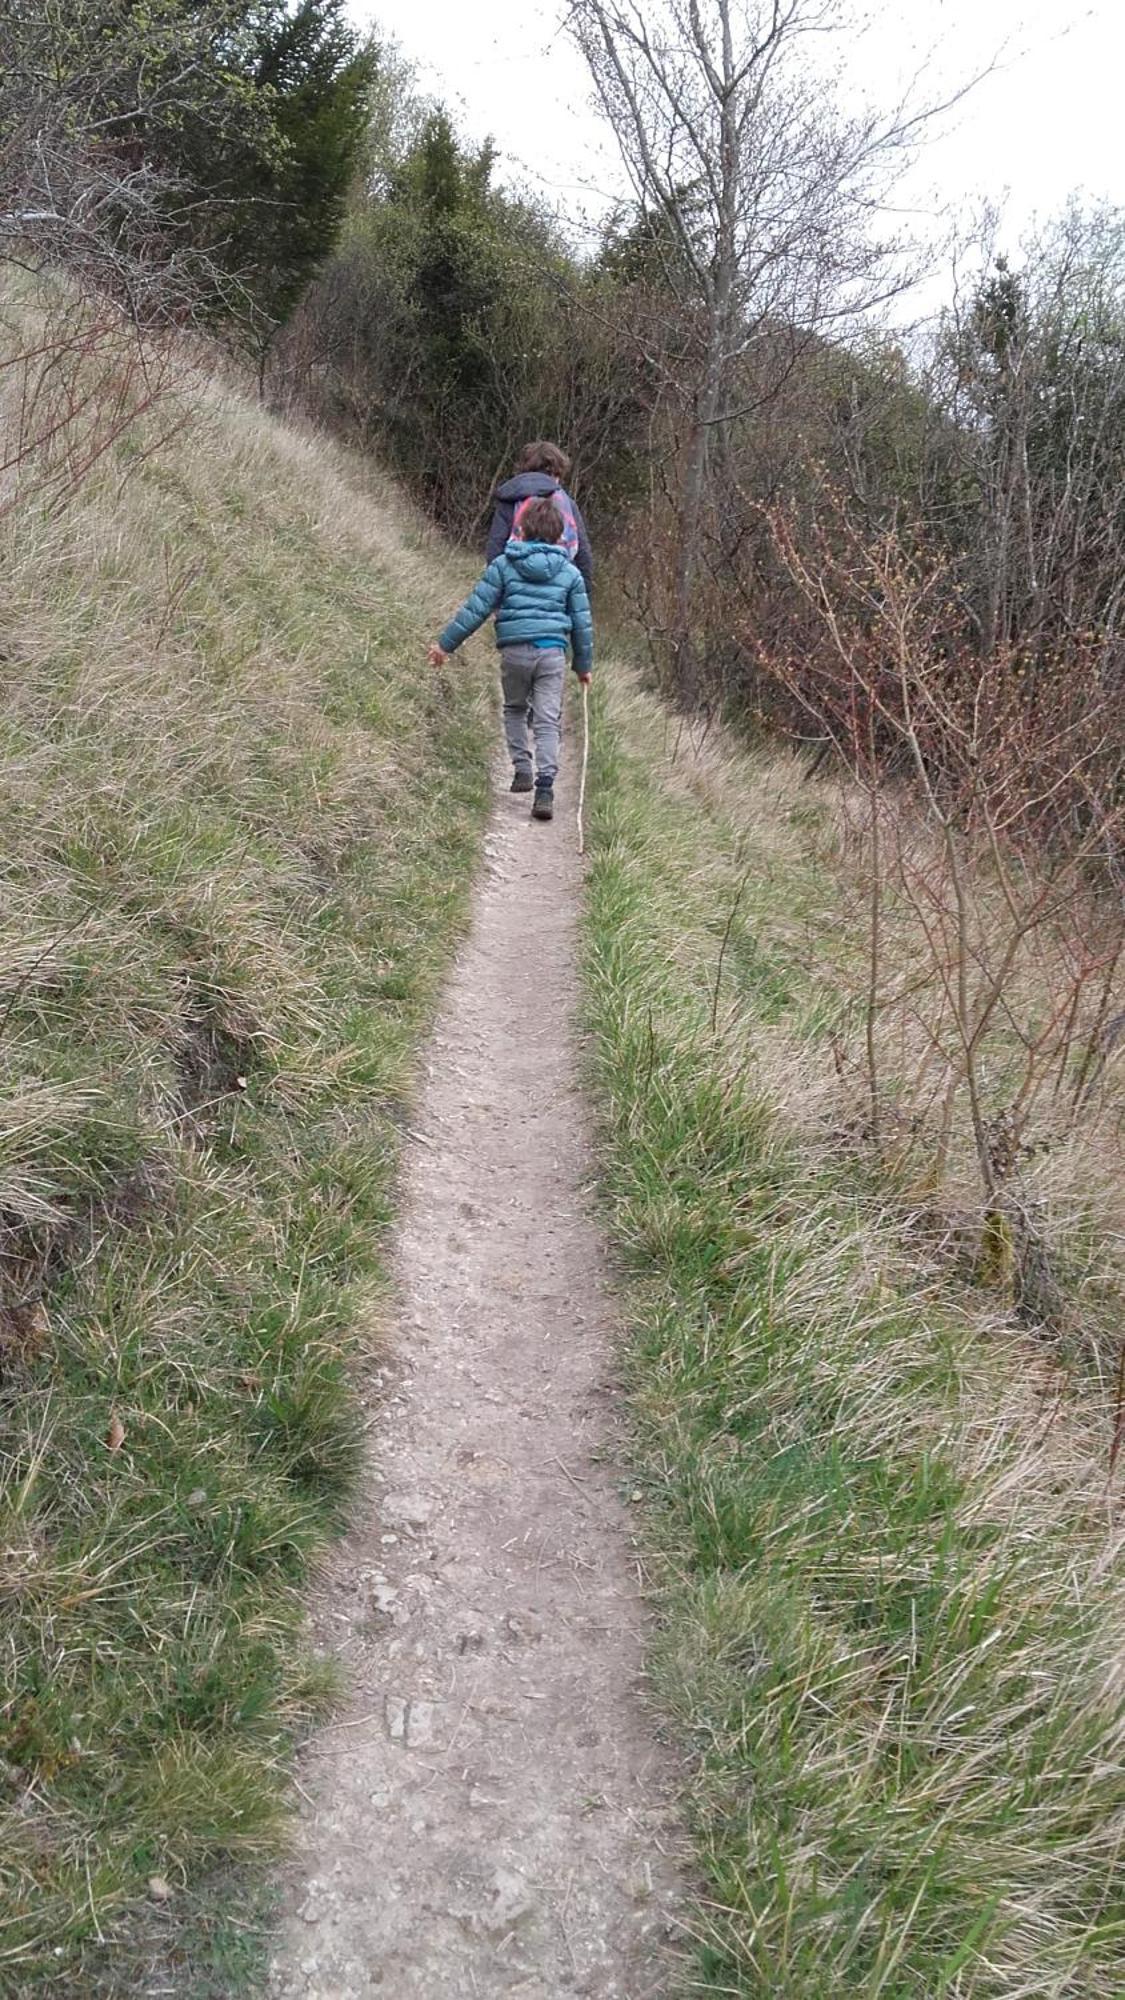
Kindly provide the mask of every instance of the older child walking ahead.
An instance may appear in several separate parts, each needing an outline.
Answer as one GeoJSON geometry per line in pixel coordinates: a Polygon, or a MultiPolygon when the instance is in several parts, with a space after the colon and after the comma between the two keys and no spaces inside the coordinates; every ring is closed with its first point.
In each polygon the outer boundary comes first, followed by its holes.
{"type": "Polygon", "coordinates": [[[519,537],[508,542],[428,652],[432,665],[439,666],[495,612],[503,694],[505,733],[514,771],[512,792],[534,792],[532,816],[540,821],[553,818],[553,786],[557,774],[567,642],[573,644],[573,667],[581,683],[589,684],[593,666],[593,628],[585,582],[560,545],[564,530],[563,516],[552,500],[545,498],[528,505],[520,517],[519,537]],[[528,735],[529,707],[534,741],[534,774],[528,735]]]}

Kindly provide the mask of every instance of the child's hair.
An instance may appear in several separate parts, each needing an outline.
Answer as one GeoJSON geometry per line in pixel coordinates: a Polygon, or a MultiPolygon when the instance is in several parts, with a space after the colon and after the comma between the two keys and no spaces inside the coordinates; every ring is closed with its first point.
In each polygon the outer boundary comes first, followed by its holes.
{"type": "Polygon", "coordinates": [[[550,498],[543,498],[527,504],[520,518],[519,531],[523,540],[555,544],[562,539],[564,531],[563,517],[559,509],[550,498]]]}
{"type": "Polygon", "coordinates": [[[568,456],[558,445],[546,440],[534,440],[524,447],[516,468],[517,472],[543,472],[564,484],[570,473],[571,462],[568,456]]]}

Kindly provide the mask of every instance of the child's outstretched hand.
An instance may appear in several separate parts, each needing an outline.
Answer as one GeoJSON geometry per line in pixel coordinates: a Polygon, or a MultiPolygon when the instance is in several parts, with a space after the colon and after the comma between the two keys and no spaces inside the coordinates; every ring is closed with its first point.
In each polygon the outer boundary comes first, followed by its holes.
{"type": "Polygon", "coordinates": [[[432,643],[428,650],[428,657],[430,665],[436,668],[443,666],[449,657],[438,644],[432,643]]]}
{"type": "Polygon", "coordinates": [[[589,673],[580,673],[576,676],[580,684],[585,687],[590,687],[592,680],[592,675],[589,673]]]}

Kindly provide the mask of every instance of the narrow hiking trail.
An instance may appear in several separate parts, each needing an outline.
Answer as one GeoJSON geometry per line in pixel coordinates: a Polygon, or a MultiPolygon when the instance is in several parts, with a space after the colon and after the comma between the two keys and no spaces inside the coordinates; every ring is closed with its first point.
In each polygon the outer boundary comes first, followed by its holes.
{"type": "Polygon", "coordinates": [[[640,1701],[643,1627],[628,1509],[615,1460],[609,1313],[583,1100],[577,1083],[575,930],[580,871],[567,787],[552,827],[531,824],[525,799],[503,796],[494,812],[472,933],[449,986],[408,1156],[395,1260],[397,1325],[384,1404],[373,1409],[369,1488],[354,1528],[336,1554],[315,1615],[321,1647],[341,1657],[351,1687],[348,1709],[314,1739],[299,1775],[306,1800],[271,1980],[276,2000],[336,2000],[580,1995],[655,2000],[669,1989],[676,1887],[668,1765],[640,1701]]]}

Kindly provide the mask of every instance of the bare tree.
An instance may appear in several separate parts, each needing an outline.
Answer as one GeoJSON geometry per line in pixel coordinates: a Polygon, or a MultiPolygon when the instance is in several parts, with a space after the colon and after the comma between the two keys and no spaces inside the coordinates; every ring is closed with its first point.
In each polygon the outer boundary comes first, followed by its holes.
{"type": "Polygon", "coordinates": [[[938,105],[903,101],[886,111],[843,112],[832,87],[830,42],[852,25],[843,0],[575,0],[568,17],[643,211],[660,219],[666,282],[699,326],[697,371],[683,386],[688,406],[677,484],[678,546],[671,637],[678,692],[689,701],[698,691],[691,639],[693,587],[700,563],[709,472],[724,452],[733,422],[746,413],[740,382],[750,350],[785,336],[791,352],[873,305],[905,281],[896,247],[873,234],[872,221],[938,105]]]}
{"type": "Polygon", "coordinates": [[[996,255],[988,237],[976,248],[980,273],[964,297],[959,289],[942,328],[927,389],[932,401],[949,415],[945,446],[963,485],[976,496],[973,531],[961,565],[966,600],[979,632],[981,652],[1019,642],[1039,662],[1094,627],[1109,642],[1120,633],[1125,589],[1125,220],[1117,210],[1070,208],[1059,223],[1026,245],[1017,264],[996,255]]]}

